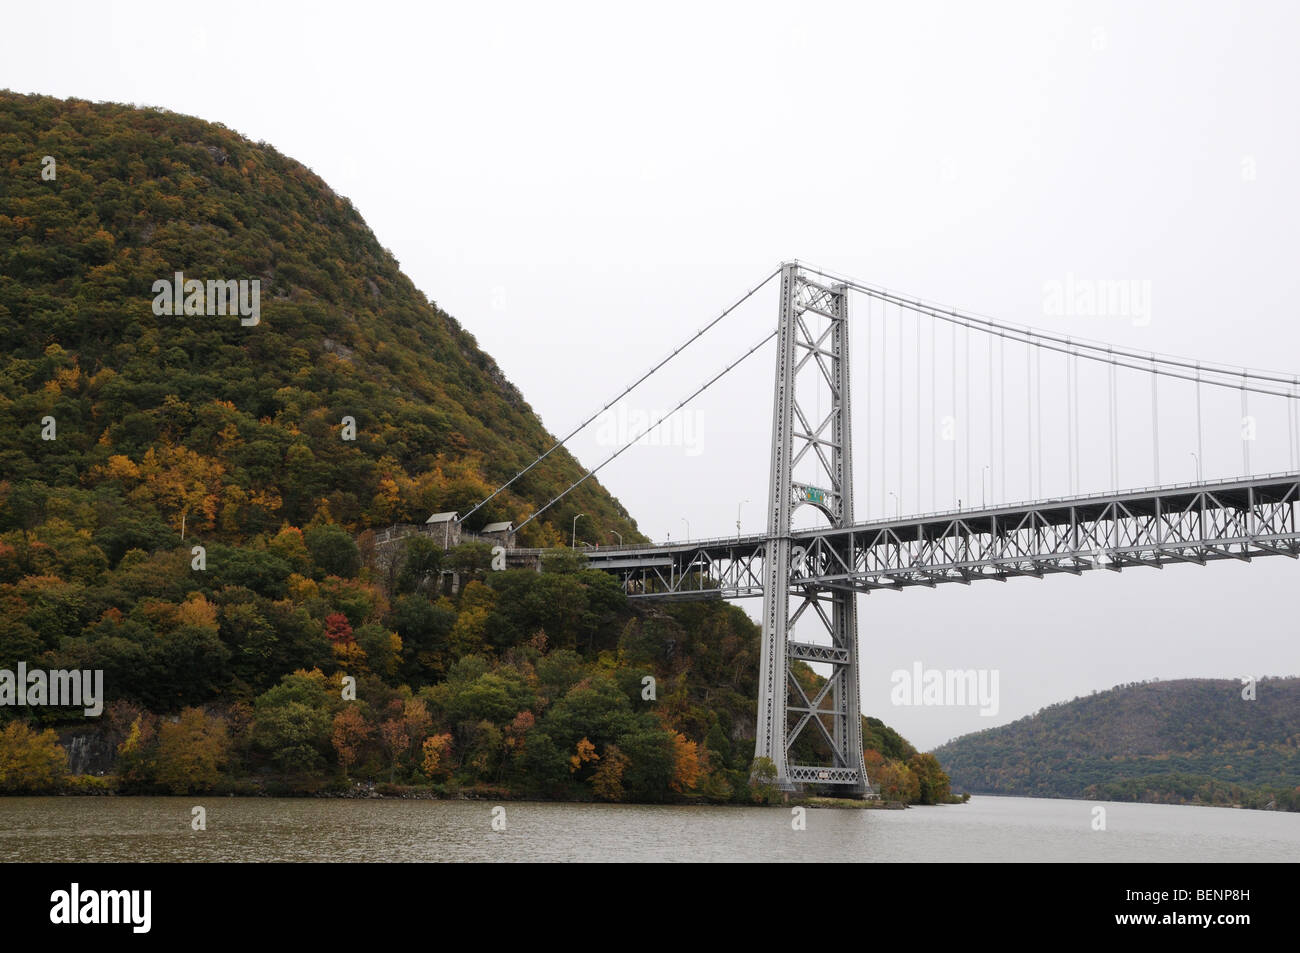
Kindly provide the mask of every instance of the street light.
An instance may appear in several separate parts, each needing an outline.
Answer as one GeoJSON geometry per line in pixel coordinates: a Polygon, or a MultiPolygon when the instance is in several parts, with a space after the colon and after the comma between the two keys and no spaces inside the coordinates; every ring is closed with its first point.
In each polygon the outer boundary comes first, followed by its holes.
{"type": "Polygon", "coordinates": [[[691,534],[689,521],[685,518],[682,519],[686,526],[686,541],[689,542],[691,534]]]}
{"type": "Polygon", "coordinates": [[[618,538],[620,548],[623,544],[622,535],[616,531],[609,531],[609,534],[614,535],[618,538]]]}
{"type": "Polygon", "coordinates": [[[1202,482],[1201,466],[1200,459],[1197,453],[1193,451],[1189,451],[1189,453],[1193,458],[1195,462],[1197,479],[1198,483],[1202,482]]]}
{"type": "Polygon", "coordinates": [[[580,513],[575,516],[573,520],[573,527],[571,549],[576,549],[576,523],[584,514],[580,513]]]}
{"type": "Polygon", "coordinates": [[[987,508],[987,498],[986,479],[989,473],[990,467],[989,465],[985,465],[982,469],[981,476],[982,508],[987,508]]]}
{"type": "Polygon", "coordinates": [[[894,491],[889,491],[889,496],[894,497],[896,505],[896,518],[901,520],[901,500],[894,491]]]}
{"type": "Polygon", "coordinates": [[[738,541],[741,533],[741,508],[744,503],[751,502],[748,498],[738,504],[736,527],[738,541]]]}

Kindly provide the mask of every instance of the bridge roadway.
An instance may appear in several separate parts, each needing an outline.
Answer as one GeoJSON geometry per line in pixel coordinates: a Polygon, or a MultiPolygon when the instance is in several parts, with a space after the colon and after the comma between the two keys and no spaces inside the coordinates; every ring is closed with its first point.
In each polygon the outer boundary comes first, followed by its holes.
{"type": "MultiPolygon", "coordinates": [[[[795,551],[792,585],[866,592],[1029,576],[1145,566],[1160,568],[1171,562],[1206,563],[1213,560],[1279,555],[1300,558],[1297,508],[1300,504],[1300,474],[1295,472],[1098,494],[866,522],[843,528],[809,528],[790,531],[795,551]]],[[[589,566],[618,574],[629,597],[651,599],[739,598],[761,596],[766,533],[666,544],[605,547],[587,552],[589,566]]]]}

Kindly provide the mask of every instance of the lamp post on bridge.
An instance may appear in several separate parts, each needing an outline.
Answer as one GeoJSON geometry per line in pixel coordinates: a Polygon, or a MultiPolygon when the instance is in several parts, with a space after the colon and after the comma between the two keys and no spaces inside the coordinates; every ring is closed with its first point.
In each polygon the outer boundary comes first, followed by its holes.
{"type": "Polygon", "coordinates": [[[682,519],[686,526],[686,542],[689,542],[691,534],[689,521],[685,518],[682,519]]]}
{"type": "Polygon", "coordinates": [[[889,496],[893,497],[896,504],[896,519],[901,519],[901,500],[897,494],[893,491],[889,491],[889,496]]]}
{"type": "Polygon", "coordinates": [[[1200,458],[1197,453],[1193,451],[1189,451],[1189,453],[1193,458],[1195,462],[1196,472],[1196,478],[1198,483],[1202,482],[1202,478],[1200,458]]]}
{"type": "Polygon", "coordinates": [[[571,549],[576,549],[576,523],[581,517],[585,515],[580,513],[575,516],[573,520],[573,527],[572,534],[571,549]]]}
{"type": "Polygon", "coordinates": [[[616,531],[609,531],[609,534],[614,535],[618,538],[620,548],[623,544],[622,535],[616,531]]]}
{"type": "Polygon", "coordinates": [[[751,502],[748,498],[738,503],[736,526],[738,542],[741,534],[741,508],[744,503],[751,502]]]}
{"type": "Polygon", "coordinates": [[[984,465],[981,472],[982,508],[987,508],[987,498],[986,479],[990,469],[990,465],[984,465]]]}

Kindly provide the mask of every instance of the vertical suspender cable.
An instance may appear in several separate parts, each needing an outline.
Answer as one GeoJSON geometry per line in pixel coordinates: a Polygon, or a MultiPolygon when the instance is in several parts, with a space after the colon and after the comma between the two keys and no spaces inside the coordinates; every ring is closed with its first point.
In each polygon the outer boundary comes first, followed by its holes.
{"type": "Polygon", "coordinates": [[[1036,411],[1037,473],[1037,492],[1039,497],[1044,496],[1043,476],[1042,413],[1043,415],[1041,362],[1042,348],[1036,347],[1034,351],[1036,390],[1036,397],[1035,401],[1036,411]]]}
{"type": "Polygon", "coordinates": [[[1078,394],[1079,388],[1079,368],[1077,352],[1071,354],[1070,360],[1073,364],[1072,382],[1073,392],[1072,396],[1073,404],[1073,443],[1074,479],[1076,493],[1082,491],[1081,475],[1080,442],[1080,432],[1081,424],[1078,394]]]}
{"type": "Polygon", "coordinates": [[[953,322],[950,326],[950,357],[951,375],[950,406],[952,411],[951,438],[951,462],[952,478],[951,487],[955,505],[958,485],[957,478],[957,369],[956,361],[957,341],[957,325],[953,322]]]}
{"type": "Polygon", "coordinates": [[[1074,446],[1073,433],[1074,422],[1073,405],[1073,391],[1071,378],[1073,366],[1072,357],[1067,353],[1065,359],[1065,369],[1066,407],[1067,425],[1065,431],[1067,438],[1067,484],[1070,495],[1075,494],[1073,450],[1074,446]]]}
{"type": "MultiPolygon", "coordinates": [[[[888,487],[890,479],[889,462],[889,399],[891,392],[888,375],[889,349],[887,341],[882,343],[881,402],[882,459],[881,474],[880,501],[882,518],[887,511],[888,495],[888,487]]],[[[887,337],[890,326],[890,317],[888,304],[882,301],[882,334],[887,337]]]]}
{"type": "Polygon", "coordinates": [[[1023,405],[1025,412],[1025,426],[1026,442],[1024,447],[1026,471],[1026,483],[1025,494],[1022,499],[1033,499],[1032,464],[1032,400],[1031,345],[1028,335],[1024,342],[1025,348],[1025,384],[1023,405]]]}
{"type": "Polygon", "coordinates": [[[922,422],[921,407],[921,330],[920,311],[913,313],[912,318],[914,329],[915,353],[915,495],[917,511],[922,510],[921,467],[922,452],[921,447],[922,422]]]}
{"type": "Polygon", "coordinates": [[[1155,372],[1155,357],[1153,353],[1152,358],[1151,391],[1152,401],[1153,464],[1154,484],[1160,485],[1160,456],[1158,384],[1159,374],[1155,372]]]}
{"type": "Polygon", "coordinates": [[[871,506],[871,483],[872,469],[875,463],[872,442],[872,391],[874,386],[872,365],[873,357],[872,335],[873,331],[871,317],[873,306],[873,296],[867,296],[866,323],[866,365],[866,439],[867,457],[865,469],[866,476],[863,499],[865,503],[863,518],[869,519],[871,506]]]}
{"type": "Polygon", "coordinates": [[[989,440],[988,463],[990,470],[989,483],[993,484],[990,488],[990,492],[994,492],[996,475],[991,472],[995,457],[995,431],[994,366],[994,345],[993,336],[987,334],[988,350],[988,436],[989,440]]]}
{"type": "Polygon", "coordinates": [[[1243,372],[1241,395],[1241,412],[1242,418],[1240,427],[1243,457],[1243,475],[1249,476],[1251,472],[1250,455],[1250,444],[1254,437],[1254,422],[1250,420],[1249,413],[1247,383],[1245,372],[1243,372]]]}
{"type": "Polygon", "coordinates": [[[937,460],[936,427],[938,418],[936,401],[937,387],[935,370],[937,362],[936,347],[937,319],[931,314],[931,329],[930,342],[931,364],[930,371],[931,393],[929,427],[931,439],[931,511],[937,510],[937,460]]]}
{"type": "Polygon", "coordinates": [[[1197,425],[1197,459],[1198,463],[1197,474],[1198,482],[1201,478],[1203,473],[1207,469],[1203,449],[1203,436],[1202,411],[1200,369],[1199,362],[1196,364],[1196,403],[1197,425]]]}
{"type": "Polygon", "coordinates": [[[881,480],[880,494],[881,506],[880,512],[883,519],[887,511],[888,457],[888,394],[887,389],[889,312],[887,303],[882,302],[881,324],[882,328],[881,369],[881,480]]]}
{"type": "Polygon", "coordinates": [[[1005,332],[999,335],[999,447],[1000,451],[999,476],[1001,483],[1001,494],[999,498],[1004,503],[1008,499],[1006,489],[1007,476],[1006,467],[1006,365],[1005,332]]]}
{"type": "Polygon", "coordinates": [[[1118,490],[1118,472],[1116,422],[1116,394],[1115,383],[1116,369],[1113,359],[1108,365],[1108,420],[1110,463],[1110,481],[1112,491],[1118,490]]]}
{"type": "Polygon", "coordinates": [[[901,303],[898,307],[899,332],[898,361],[898,463],[897,469],[898,473],[897,490],[898,507],[901,515],[901,511],[904,482],[904,465],[905,449],[904,436],[905,428],[903,372],[904,364],[904,356],[903,309],[901,303]]]}
{"type": "Polygon", "coordinates": [[[973,415],[971,411],[970,388],[971,366],[971,357],[970,353],[971,333],[970,325],[968,320],[964,337],[965,363],[964,388],[965,392],[964,405],[964,412],[962,420],[962,430],[965,440],[965,500],[968,507],[971,502],[970,490],[971,480],[971,438],[973,427],[973,415]]]}

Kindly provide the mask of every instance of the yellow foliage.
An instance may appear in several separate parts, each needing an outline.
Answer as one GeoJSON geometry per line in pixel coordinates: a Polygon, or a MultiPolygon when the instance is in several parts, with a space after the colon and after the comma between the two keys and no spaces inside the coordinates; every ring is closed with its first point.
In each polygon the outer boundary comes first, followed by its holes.
{"type": "Polygon", "coordinates": [[[208,602],[205,596],[198,592],[192,592],[180,606],[177,612],[178,624],[199,626],[215,630],[217,626],[217,620],[218,610],[216,606],[208,602]]]}
{"type": "Polygon", "coordinates": [[[673,732],[674,765],[673,777],[670,783],[671,789],[680,793],[695,787],[702,773],[699,753],[697,743],[688,739],[679,732],[673,732]]]}
{"type": "Polygon", "coordinates": [[[597,761],[601,758],[596,752],[595,745],[585,736],[576,744],[576,754],[569,758],[571,773],[580,769],[583,764],[593,761],[597,761]]]}

